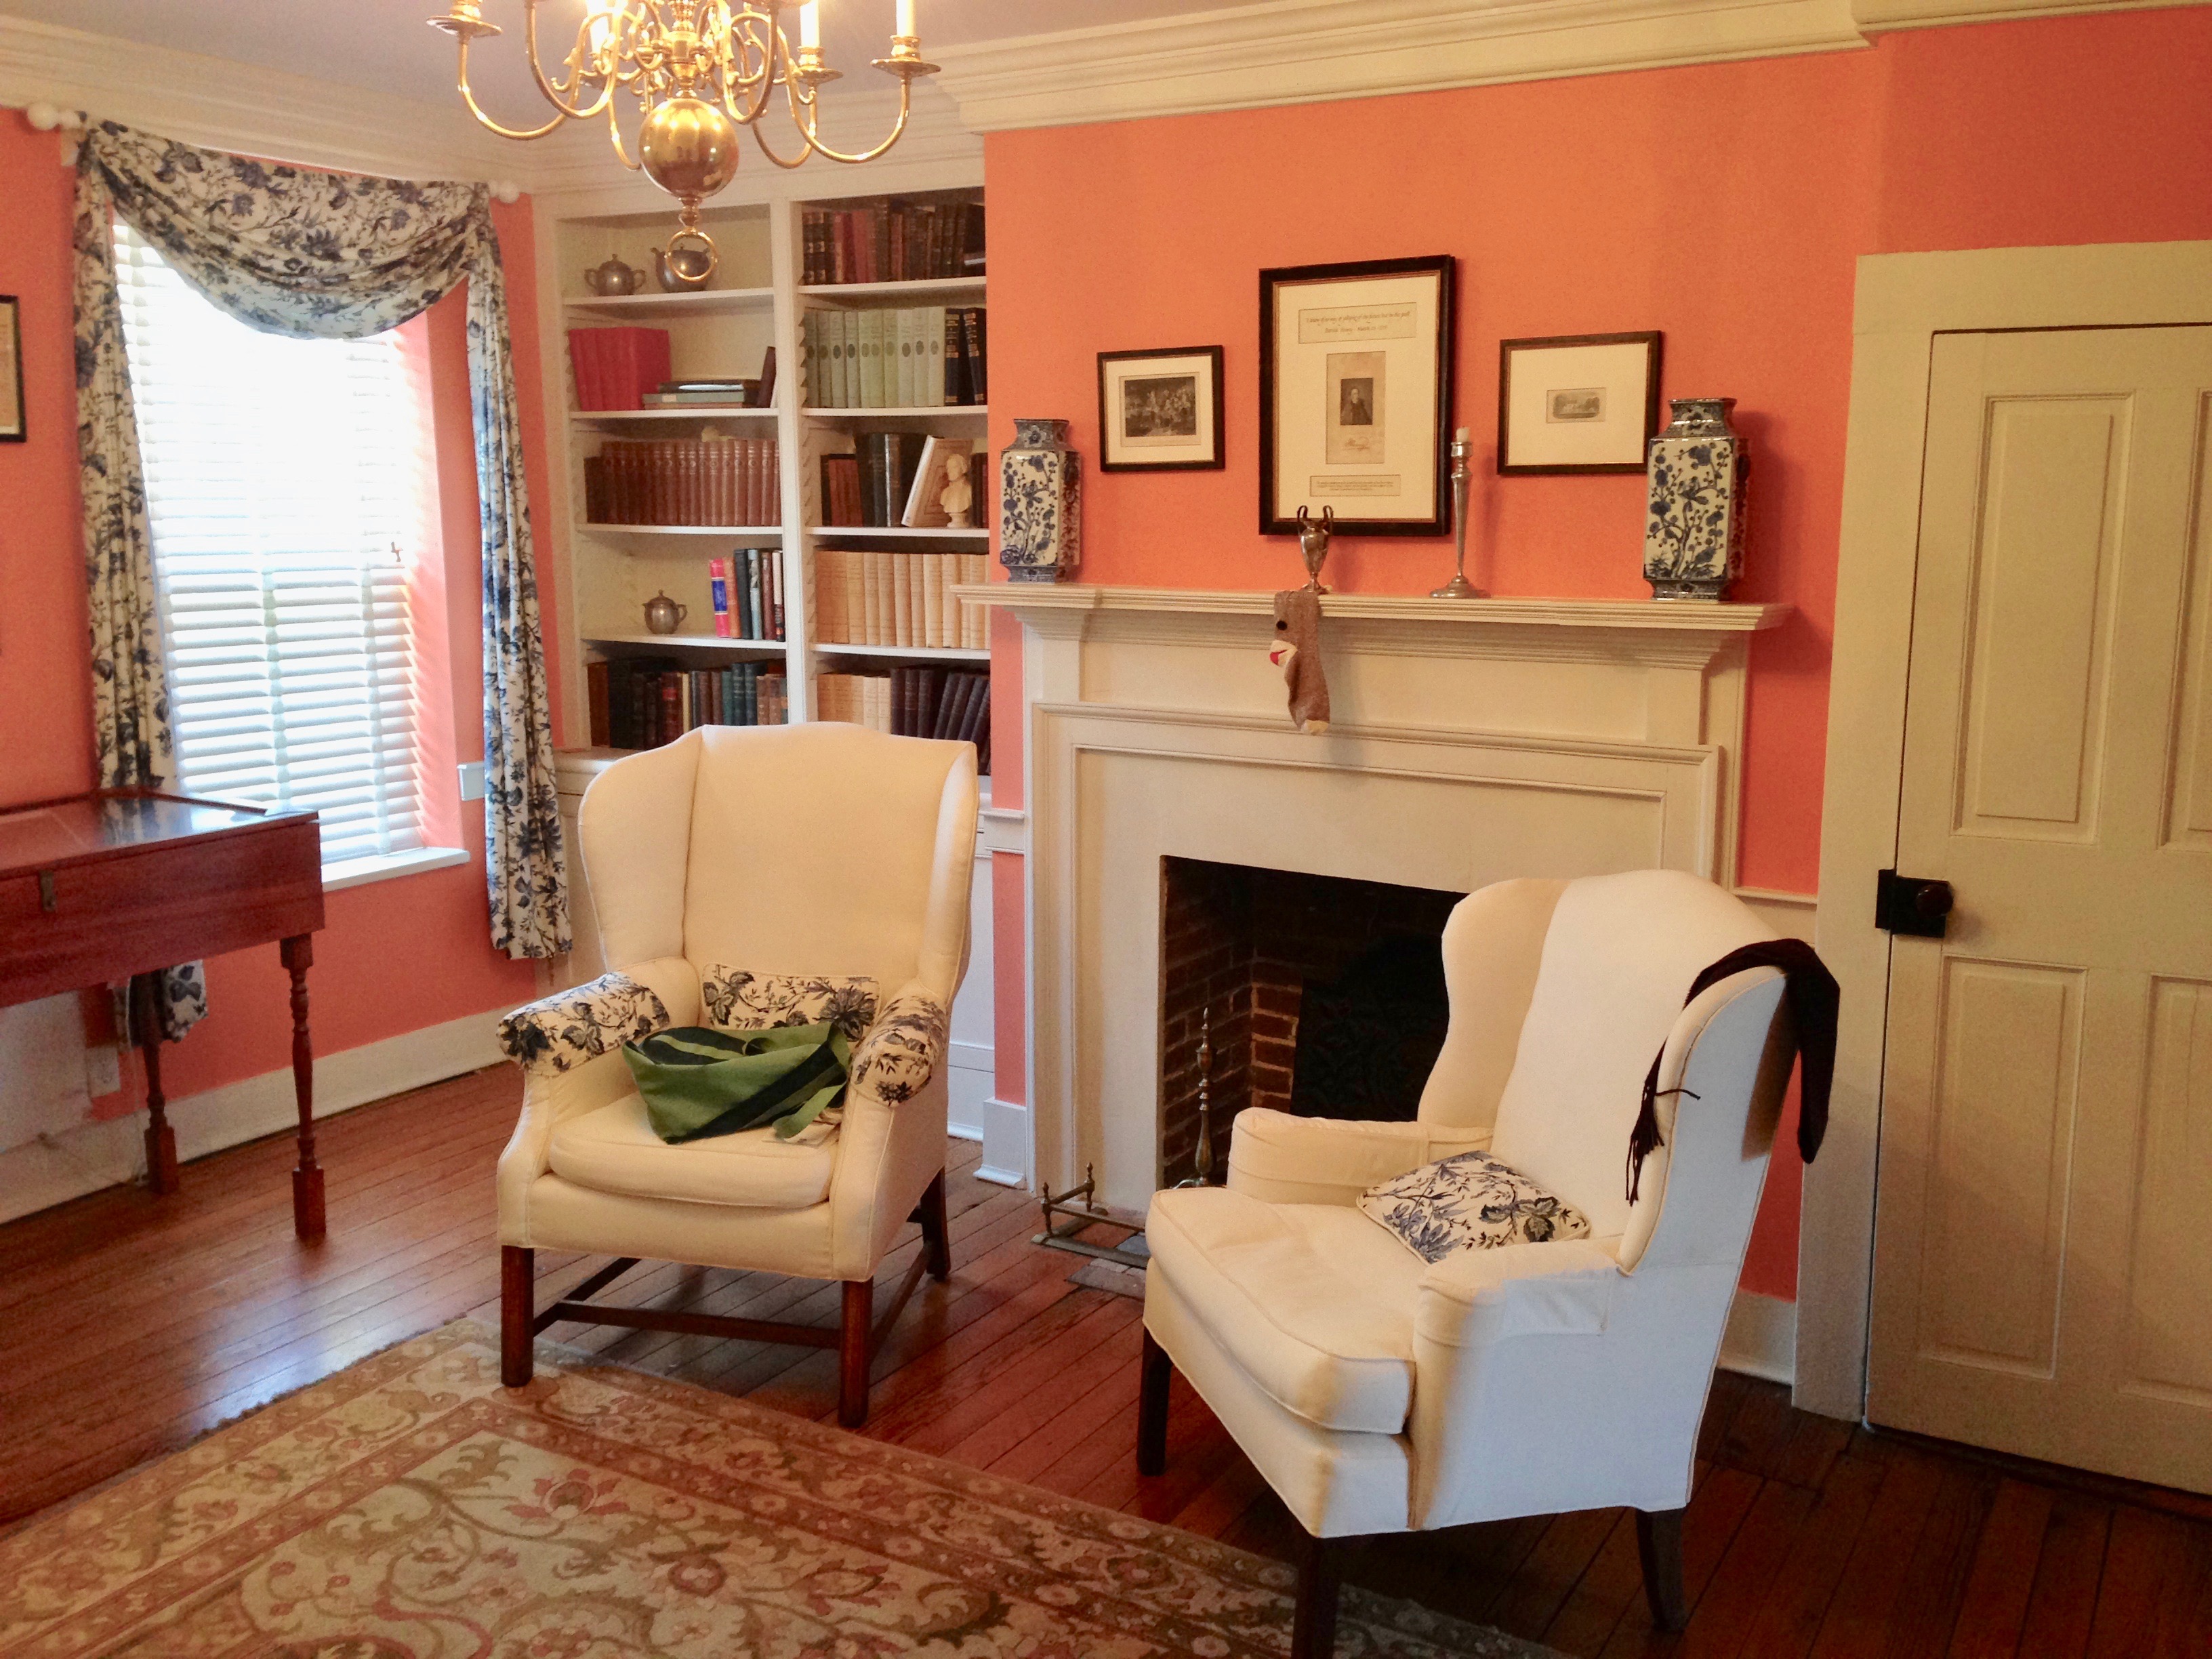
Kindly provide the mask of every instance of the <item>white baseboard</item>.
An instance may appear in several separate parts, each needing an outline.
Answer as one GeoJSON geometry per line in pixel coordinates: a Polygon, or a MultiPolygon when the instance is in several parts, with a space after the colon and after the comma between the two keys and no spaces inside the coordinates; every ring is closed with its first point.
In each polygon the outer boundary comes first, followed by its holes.
{"type": "Polygon", "coordinates": [[[984,1139],[983,1112],[995,1084],[995,1055],[992,1046],[955,1039],[948,1046],[947,1063],[948,1103],[948,1133],[957,1138],[977,1142],[984,1139]]]}
{"type": "Polygon", "coordinates": [[[1735,1297],[1717,1362],[1721,1368],[1788,1385],[1794,1384],[1796,1313],[1796,1303],[1765,1294],[1739,1290],[1735,1297]]]}
{"type": "Polygon", "coordinates": [[[1029,1115],[1026,1106],[991,1097],[983,1103],[982,1131],[983,1156],[976,1172],[977,1177],[1010,1187],[1027,1188],[1030,1185],[1029,1115]]]}
{"type": "MultiPolygon", "coordinates": [[[[475,1070],[502,1060],[496,1041],[497,1012],[486,1012],[318,1057],[314,1071],[315,1115],[318,1121],[378,1099],[475,1070]]],[[[143,1176],[143,1115],[134,1113],[125,1118],[91,1123],[0,1153],[0,1223],[143,1176]]],[[[180,1160],[188,1160],[292,1127],[298,1121],[289,1066],[168,1103],[180,1160]]]]}

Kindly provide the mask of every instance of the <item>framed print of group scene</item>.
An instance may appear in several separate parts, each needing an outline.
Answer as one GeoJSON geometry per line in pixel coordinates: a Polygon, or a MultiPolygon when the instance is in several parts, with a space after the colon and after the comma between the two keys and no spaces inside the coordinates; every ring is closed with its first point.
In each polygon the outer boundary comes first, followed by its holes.
{"type": "Polygon", "coordinates": [[[1202,470],[1223,468],[1223,348],[1212,346],[1103,353],[1098,357],[1102,471],[1202,470]]]}
{"type": "Polygon", "coordinates": [[[1291,533],[1302,506],[1316,519],[1331,508],[1337,533],[1423,535],[1449,532],[1449,442],[1452,424],[1451,366],[1455,353],[1455,262],[1449,255],[1275,269],[1261,272],[1261,533],[1291,533]]]}

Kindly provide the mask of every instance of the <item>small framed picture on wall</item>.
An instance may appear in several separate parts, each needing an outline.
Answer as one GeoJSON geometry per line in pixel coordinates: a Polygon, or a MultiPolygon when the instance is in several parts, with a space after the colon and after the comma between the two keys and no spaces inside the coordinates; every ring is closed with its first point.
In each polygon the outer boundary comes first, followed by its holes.
{"type": "Polygon", "coordinates": [[[1223,469],[1223,347],[1217,346],[1099,353],[1098,361],[1102,472],[1223,469]]]}
{"type": "Polygon", "coordinates": [[[1497,471],[1501,475],[1642,472],[1645,468],[1646,446],[1658,427],[1662,334],[1650,331],[1504,340],[1501,343],[1497,471]]]}
{"type": "Polygon", "coordinates": [[[1455,263],[1450,255],[1265,270],[1261,272],[1261,534],[1294,534],[1301,506],[1316,519],[1332,508],[1336,533],[1357,535],[1442,535],[1449,532],[1449,442],[1452,427],[1455,263]]]}
{"type": "Polygon", "coordinates": [[[0,295],[0,441],[25,441],[26,436],[19,301],[15,295],[0,295]]]}

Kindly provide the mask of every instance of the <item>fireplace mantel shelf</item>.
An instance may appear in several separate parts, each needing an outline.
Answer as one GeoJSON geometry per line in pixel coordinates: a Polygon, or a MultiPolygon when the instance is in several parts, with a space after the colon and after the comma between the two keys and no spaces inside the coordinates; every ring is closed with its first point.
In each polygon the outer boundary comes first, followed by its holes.
{"type": "MultiPolygon", "coordinates": [[[[1552,628],[1602,629],[1727,635],[1748,634],[1776,627],[1792,610],[1788,605],[1621,599],[1442,599],[1404,595],[1329,593],[1322,599],[1322,615],[1350,620],[1552,628]]],[[[1170,613],[1193,617],[1271,616],[1273,597],[1269,592],[1174,589],[1082,584],[996,582],[961,586],[956,591],[963,602],[1003,607],[1015,612],[1170,613]]]]}

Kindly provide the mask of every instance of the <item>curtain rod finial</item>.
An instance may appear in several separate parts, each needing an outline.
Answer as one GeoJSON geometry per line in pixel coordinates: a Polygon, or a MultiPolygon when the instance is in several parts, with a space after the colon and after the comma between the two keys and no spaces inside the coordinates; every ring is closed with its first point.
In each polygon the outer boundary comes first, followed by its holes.
{"type": "Polygon", "coordinates": [[[87,117],[83,111],[64,109],[50,102],[40,101],[29,104],[24,110],[25,119],[33,129],[43,131],[59,130],[69,131],[82,131],[87,125],[87,117]]]}
{"type": "Polygon", "coordinates": [[[493,182],[490,186],[492,195],[501,203],[510,204],[519,200],[523,192],[520,185],[512,180],[500,179],[493,182]]]}

